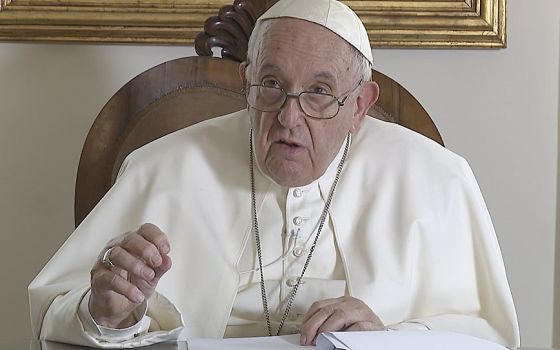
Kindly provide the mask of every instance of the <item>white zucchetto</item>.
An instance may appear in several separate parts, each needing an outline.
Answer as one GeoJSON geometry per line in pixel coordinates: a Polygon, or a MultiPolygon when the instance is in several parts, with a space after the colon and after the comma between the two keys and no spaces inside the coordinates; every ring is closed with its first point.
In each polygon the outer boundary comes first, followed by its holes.
{"type": "Polygon", "coordinates": [[[318,24],[332,31],[354,47],[373,65],[373,58],[367,32],[362,22],[355,12],[346,5],[336,0],[280,0],[264,13],[256,22],[254,31],[257,32],[257,29],[263,21],[270,19],[287,17],[305,20],[318,24]]]}

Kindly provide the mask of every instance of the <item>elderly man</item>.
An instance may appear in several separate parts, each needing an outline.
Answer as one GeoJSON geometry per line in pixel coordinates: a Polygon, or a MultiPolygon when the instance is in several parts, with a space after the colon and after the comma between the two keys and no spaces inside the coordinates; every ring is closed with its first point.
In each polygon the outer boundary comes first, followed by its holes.
{"type": "Polygon", "coordinates": [[[495,234],[481,195],[471,171],[463,159],[412,131],[365,116],[378,96],[378,87],[371,79],[372,55],[364,26],[347,6],[332,0],[281,0],[260,18],[251,37],[247,61],[239,66],[249,108],[173,133],[134,152],[125,160],[116,183],[29,287],[34,332],[39,338],[102,347],[140,346],[164,340],[194,337],[232,337],[299,333],[302,345],[312,344],[321,331],[406,329],[449,330],[470,334],[513,347],[519,343],[516,316],[495,234]]]}

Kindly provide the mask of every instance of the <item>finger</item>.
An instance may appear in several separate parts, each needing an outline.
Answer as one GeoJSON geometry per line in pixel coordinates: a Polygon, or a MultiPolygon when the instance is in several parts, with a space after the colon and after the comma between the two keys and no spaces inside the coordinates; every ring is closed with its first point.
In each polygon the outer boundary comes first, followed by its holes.
{"type": "Polygon", "coordinates": [[[353,317],[348,314],[347,310],[342,307],[336,309],[331,316],[326,319],[318,328],[317,333],[318,334],[325,332],[333,332],[343,330],[353,323],[348,320],[353,317]]]}
{"type": "Polygon", "coordinates": [[[154,269],[155,273],[155,277],[150,280],[145,280],[147,279],[133,277],[129,281],[137,287],[144,294],[146,298],[149,298],[154,292],[161,277],[170,269],[171,265],[171,261],[170,256],[164,255],[162,264],[158,267],[154,269]]]}
{"type": "Polygon", "coordinates": [[[335,310],[332,304],[327,304],[320,307],[305,321],[302,324],[300,332],[300,341],[301,345],[311,345],[316,337],[319,329],[328,318],[333,314],[335,310]]]}
{"type": "Polygon", "coordinates": [[[156,272],[154,270],[144,263],[144,261],[129,253],[124,247],[116,246],[111,249],[108,259],[117,267],[127,272],[128,273],[147,280],[152,280],[156,276],[156,272]]]}
{"type": "Polygon", "coordinates": [[[313,316],[316,312],[325,307],[336,303],[340,301],[340,298],[332,298],[330,299],[326,299],[314,302],[310,307],[303,319],[302,323],[304,323],[313,316]]]}
{"type": "Polygon", "coordinates": [[[146,296],[151,296],[157,285],[161,277],[170,269],[171,265],[171,259],[168,255],[164,255],[162,264],[158,267],[154,269],[155,273],[155,277],[151,280],[137,279],[132,279],[131,283],[135,284],[146,296]]]}
{"type": "Polygon", "coordinates": [[[381,331],[385,330],[385,328],[383,324],[377,322],[365,321],[361,321],[353,324],[349,326],[346,330],[347,331],[381,331]]]}
{"type": "Polygon", "coordinates": [[[160,266],[162,262],[162,255],[158,249],[154,244],[147,240],[142,236],[138,234],[132,234],[125,236],[119,246],[124,249],[134,256],[144,261],[149,265],[154,268],[160,266]]]}
{"type": "Polygon", "coordinates": [[[92,294],[107,295],[107,292],[114,292],[123,296],[133,303],[139,304],[144,301],[145,296],[137,287],[121,276],[108,269],[98,270],[92,277],[91,286],[92,294]]]}
{"type": "Polygon", "coordinates": [[[163,255],[162,258],[162,264],[154,269],[157,280],[158,279],[162,276],[168,271],[169,271],[172,265],[172,261],[170,257],[167,255],[163,255]]]}
{"type": "Polygon", "coordinates": [[[170,244],[167,235],[156,226],[150,223],[146,223],[141,226],[138,231],[138,234],[143,237],[148,241],[155,245],[161,254],[168,254],[170,251],[170,244]]]}
{"type": "Polygon", "coordinates": [[[329,317],[320,325],[315,334],[309,342],[309,345],[316,345],[316,341],[318,336],[322,333],[331,332],[335,332],[345,330],[347,327],[346,316],[343,309],[336,309],[333,314],[329,317]]]}

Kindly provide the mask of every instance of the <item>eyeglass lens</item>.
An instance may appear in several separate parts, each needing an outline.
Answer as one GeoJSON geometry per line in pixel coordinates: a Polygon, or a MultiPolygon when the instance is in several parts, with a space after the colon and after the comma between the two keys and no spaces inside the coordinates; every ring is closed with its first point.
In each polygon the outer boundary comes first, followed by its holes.
{"type": "MultiPolygon", "coordinates": [[[[291,95],[299,99],[299,104],[304,113],[315,118],[331,118],[337,114],[339,107],[335,96],[310,92],[303,92],[298,95],[291,95]]],[[[249,87],[247,99],[250,106],[260,111],[269,112],[279,111],[282,107],[288,95],[281,89],[273,87],[268,87],[257,85],[253,85],[249,87]]]]}

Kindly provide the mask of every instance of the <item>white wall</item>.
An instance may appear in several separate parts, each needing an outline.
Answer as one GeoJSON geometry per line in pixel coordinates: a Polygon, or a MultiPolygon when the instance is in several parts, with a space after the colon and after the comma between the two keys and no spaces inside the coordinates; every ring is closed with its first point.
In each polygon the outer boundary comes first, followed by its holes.
{"type": "Polygon", "coordinates": [[[0,44],[0,245],[1,249],[0,260],[0,309],[3,315],[0,319],[0,340],[25,339],[30,337],[26,287],[71,232],[73,228],[73,200],[76,171],[82,146],[90,126],[105,103],[122,85],[139,73],[161,62],[171,59],[195,54],[193,48],[169,47],[14,44],[0,44]]]}
{"type": "MultiPolygon", "coordinates": [[[[552,293],[556,204],[560,42],[560,2],[556,0],[523,1],[510,0],[508,17],[508,48],[504,50],[374,50],[377,68],[405,85],[425,106],[436,122],[448,147],[467,158],[474,170],[486,199],[498,233],[520,319],[523,345],[538,347],[550,347],[552,335],[552,293]]],[[[141,46],[0,44],[0,237],[1,295],[0,340],[25,339],[30,336],[27,305],[26,286],[73,229],[73,192],[76,169],[82,144],[94,117],[117,89],[138,73],[165,60],[194,54],[192,48],[141,46]]]]}

